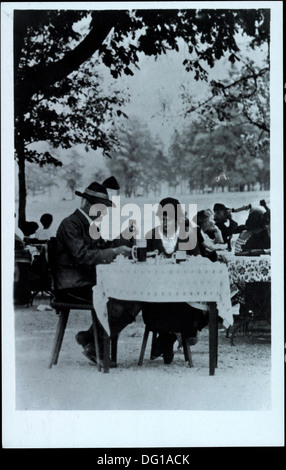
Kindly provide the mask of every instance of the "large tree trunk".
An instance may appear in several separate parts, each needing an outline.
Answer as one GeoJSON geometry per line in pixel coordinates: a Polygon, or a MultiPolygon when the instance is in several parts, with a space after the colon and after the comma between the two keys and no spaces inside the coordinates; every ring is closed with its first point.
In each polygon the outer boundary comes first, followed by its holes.
{"type": "Polygon", "coordinates": [[[17,154],[18,156],[18,174],[19,192],[19,196],[18,219],[18,225],[20,229],[23,225],[26,219],[26,198],[27,194],[26,189],[25,166],[24,147],[23,142],[21,146],[18,142],[17,154]]]}

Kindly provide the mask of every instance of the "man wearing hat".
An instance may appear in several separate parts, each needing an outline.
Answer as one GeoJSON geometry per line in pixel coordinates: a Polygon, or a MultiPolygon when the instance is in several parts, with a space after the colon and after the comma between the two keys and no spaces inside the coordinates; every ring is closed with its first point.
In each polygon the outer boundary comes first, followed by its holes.
{"type": "Polygon", "coordinates": [[[224,204],[216,203],[213,208],[214,212],[214,219],[216,226],[220,229],[224,242],[230,246],[230,241],[233,234],[240,233],[244,228],[244,226],[239,226],[237,222],[232,219],[231,209],[225,206],[224,204]]]}
{"type": "MultiPolygon", "coordinates": [[[[97,225],[107,213],[107,207],[115,206],[109,198],[105,183],[101,184],[93,182],[82,192],[76,191],[75,194],[81,197],[81,206],[62,221],[57,231],[56,238],[57,260],[56,276],[57,290],[57,297],[61,300],[75,303],[92,302],[92,288],[96,283],[96,265],[110,263],[119,255],[127,256],[131,253],[132,239],[127,239],[122,236],[118,239],[111,241],[105,241],[101,236],[100,231],[97,225]],[[99,204],[99,209],[95,216],[89,216],[91,206],[99,204]],[[91,223],[93,229],[97,230],[97,236],[90,236],[91,223]]],[[[110,299],[108,307],[109,320],[112,334],[117,335],[125,326],[133,321],[140,310],[140,305],[135,302],[119,301],[110,299]]],[[[84,349],[83,353],[93,362],[97,361],[94,348],[93,327],[86,331],[81,331],[76,336],[76,340],[84,349]]],[[[99,325],[99,342],[102,343],[103,330],[99,325]]]]}

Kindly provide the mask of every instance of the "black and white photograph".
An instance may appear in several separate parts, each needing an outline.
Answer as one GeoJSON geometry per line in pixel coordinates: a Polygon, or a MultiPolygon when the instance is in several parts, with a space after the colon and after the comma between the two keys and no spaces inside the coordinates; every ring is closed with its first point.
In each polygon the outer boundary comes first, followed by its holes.
{"type": "Polygon", "coordinates": [[[275,447],[284,446],[284,354],[283,111],[285,88],[283,84],[283,1],[225,2],[1,2],[2,294],[2,431],[4,448],[78,448],[275,447]]]}

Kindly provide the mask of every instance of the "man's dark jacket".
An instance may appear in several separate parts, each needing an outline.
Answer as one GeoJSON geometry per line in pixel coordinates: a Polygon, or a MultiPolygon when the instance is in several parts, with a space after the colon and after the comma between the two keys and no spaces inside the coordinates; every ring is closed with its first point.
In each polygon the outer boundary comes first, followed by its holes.
{"type": "Polygon", "coordinates": [[[230,218],[229,225],[230,226],[225,225],[225,223],[217,220],[215,222],[216,226],[220,229],[224,242],[225,243],[229,243],[229,240],[233,234],[237,234],[242,232],[245,228],[245,226],[243,225],[238,225],[238,223],[231,219],[230,218]]]}
{"type": "Polygon", "coordinates": [[[100,236],[96,240],[91,237],[90,233],[90,223],[78,208],[74,213],[69,216],[62,221],[57,231],[56,237],[57,255],[57,266],[56,271],[57,289],[67,289],[88,286],[92,286],[96,284],[96,265],[108,263],[112,262],[115,257],[112,248],[124,244],[130,246],[130,241],[121,239],[110,241],[106,241],[100,236]]]}

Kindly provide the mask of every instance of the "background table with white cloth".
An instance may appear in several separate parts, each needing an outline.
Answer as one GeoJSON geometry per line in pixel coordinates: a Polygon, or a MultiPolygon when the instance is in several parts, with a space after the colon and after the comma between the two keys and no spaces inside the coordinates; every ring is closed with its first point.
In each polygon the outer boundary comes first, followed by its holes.
{"type": "Polygon", "coordinates": [[[271,282],[271,255],[263,255],[255,257],[251,256],[237,256],[231,255],[227,257],[227,266],[230,278],[231,284],[236,284],[256,282],[271,282]]]}
{"type": "Polygon", "coordinates": [[[227,266],[232,290],[237,292],[235,299],[239,308],[237,313],[238,315],[236,325],[231,332],[231,344],[234,344],[234,336],[239,329],[255,319],[258,321],[266,320],[270,323],[271,315],[271,255],[249,256],[235,256],[231,254],[226,255],[227,261],[227,266]]]}
{"type": "Polygon", "coordinates": [[[238,294],[237,298],[240,304],[245,304],[245,288],[246,284],[257,283],[271,283],[271,255],[251,256],[237,256],[229,253],[225,255],[227,262],[227,267],[232,291],[237,290],[238,294]]]}

